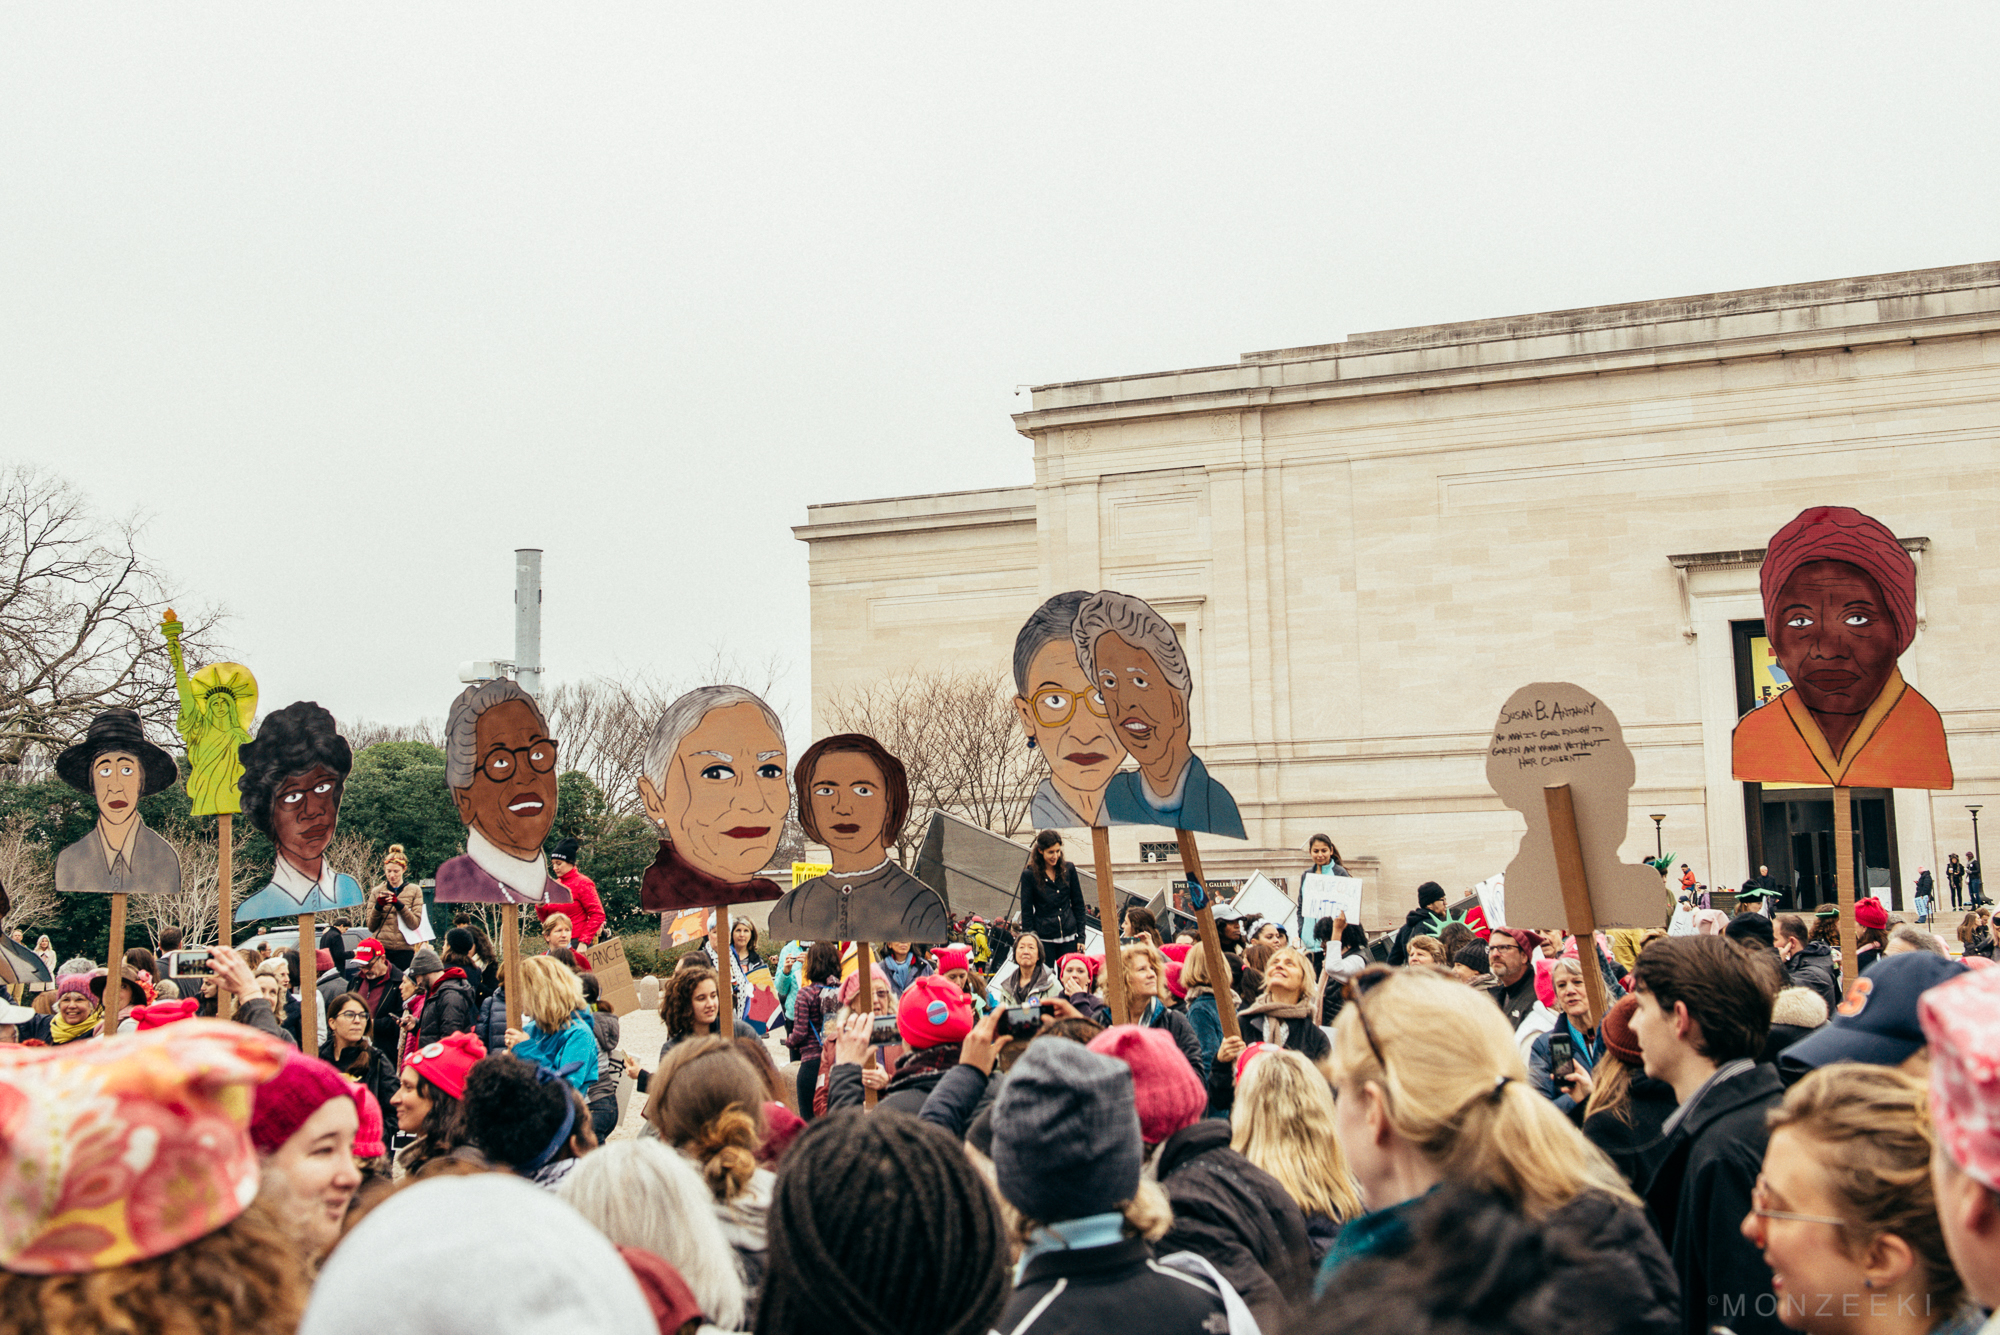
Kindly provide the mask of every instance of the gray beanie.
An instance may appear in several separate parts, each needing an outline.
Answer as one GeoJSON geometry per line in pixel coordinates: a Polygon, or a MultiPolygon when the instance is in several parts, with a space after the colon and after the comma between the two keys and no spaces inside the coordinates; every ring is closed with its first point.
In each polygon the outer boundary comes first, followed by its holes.
{"type": "Polygon", "coordinates": [[[1142,1170],[1142,1145],[1131,1070],[1125,1062],[1093,1052],[1068,1038],[1042,1037],[1033,1041],[1010,1072],[992,1110],[992,1154],[999,1191],[1026,1218],[1046,1225],[1110,1211],[1136,1195],[1142,1170]]]}
{"type": "Polygon", "coordinates": [[[413,978],[444,972],[444,966],[440,957],[434,948],[429,945],[422,945],[417,948],[407,971],[408,975],[413,978]]]}

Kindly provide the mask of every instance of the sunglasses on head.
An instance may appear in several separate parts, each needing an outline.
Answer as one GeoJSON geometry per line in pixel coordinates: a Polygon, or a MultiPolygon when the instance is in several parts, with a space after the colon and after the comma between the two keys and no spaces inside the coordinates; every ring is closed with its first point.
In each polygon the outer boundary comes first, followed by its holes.
{"type": "Polygon", "coordinates": [[[1363,998],[1387,979],[1395,976],[1396,970],[1390,966],[1378,964],[1364,968],[1348,979],[1343,988],[1343,997],[1356,1013],[1371,1051],[1387,1078],[1387,1062],[1362,1003],[1363,998]]]}

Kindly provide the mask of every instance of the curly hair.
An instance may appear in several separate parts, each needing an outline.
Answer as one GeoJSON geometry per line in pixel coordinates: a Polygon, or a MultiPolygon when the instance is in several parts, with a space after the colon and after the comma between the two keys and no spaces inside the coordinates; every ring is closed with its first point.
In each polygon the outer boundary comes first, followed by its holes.
{"type": "Polygon", "coordinates": [[[153,1335],[269,1335],[294,1331],[303,1317],[310,1284],[308,1269],[293,1240],[259,1201],[239,1217],[214,1232],[162,1256],[83,1274],[32,1276],[0,1271],[0,1327],[14,1335],[99,1335],[107,1331],[143,1331],[153,1335]]]}
{"type": "Polygon", "coordinates": [[[705,966],[692,966],[678,971],[669,977],[662,990],[660,1013],[671,1038],[680,1038],[694,1033],[697,1027],[693,1008],[695,992],[703,982],[717,983],[719,1004],[720,997],[716,971],[705,966]]]}
{"type": "Polygon", "coordinates": [[[697,1163],[706,1184],[718,1202],[730,1201],[747,1189],[756,1170],[755,1152],[763,1136],[762,1105],[769,1093],[765,1077],[729,1039],[702,1035],[675,1045],[653,1075],[644,1116],[668,1144],[689,1154],[697,1163]]]}
{"type": "Polygon", "coordinates": [[[261,723],[255,740],[239,747],[239,758],[244,770],[238,784],[244,810],[262,833],[274,838],[270,807],[277,789],[285,780],[305,774],[318,765],[324,765],[344,781],[352,770],[353,756],[347,740],[337,734],[334,716],[315,702],[301,701],[268,715],[261,723]]]}
{"type": "Polygon", "coordinates": [[[467,1141],[494,1162],[514,1169],[532,1163],[545,1149],[571,1110],[570,1085],[565,1079],[543,1080],[535,1065],[507,1053],[496,1053],[477,1062],[468,1074],[462,1108],[467,1141]]]}

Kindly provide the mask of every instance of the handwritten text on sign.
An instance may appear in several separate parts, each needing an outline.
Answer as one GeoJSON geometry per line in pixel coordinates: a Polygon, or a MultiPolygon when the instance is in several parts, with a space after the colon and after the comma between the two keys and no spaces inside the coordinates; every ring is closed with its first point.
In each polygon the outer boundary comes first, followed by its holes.
{"type": "Polygon", "coordinates": [[[1538,699],[1523,706],[1502,711],[1488,755],[1503,762],[1510,761],[1522,769],[1560,767],[1584,759],[1613,741],[1611,731],[1593,720],[1600,704],[1596,700],[1567,704],[1560,700],[1538,699]]]}

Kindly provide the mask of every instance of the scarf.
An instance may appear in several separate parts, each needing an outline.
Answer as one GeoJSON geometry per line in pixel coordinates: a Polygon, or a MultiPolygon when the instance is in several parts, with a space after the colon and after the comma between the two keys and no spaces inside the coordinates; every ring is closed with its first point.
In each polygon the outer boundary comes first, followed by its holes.
{"type": "Polygon", "coordinates": [[[1014,1271],[1014,1282],[1018,1284],[1029,1263],[1040,1255],[1063,1250],[1095,1248],[1114,1245],[1124,1240],[1126,1221],[1121,1212],[1113,1211],[1064,1221],[1057,1225],[1040,1227],[1034,1230],[1022,1252],[1014,1271]]]}
{"type": "Polygon", "coordinates": [[[52,1017],[51,1028],[51,1045],[58,1045],[87,1037],[104,1019],[102,1007],[93,1009],[85,1019],[74,1025],[62,1021],[59,1012],[52,1017]]]}

